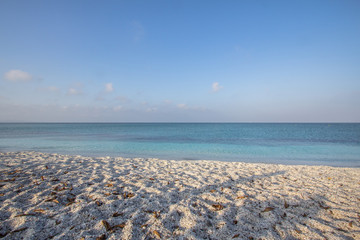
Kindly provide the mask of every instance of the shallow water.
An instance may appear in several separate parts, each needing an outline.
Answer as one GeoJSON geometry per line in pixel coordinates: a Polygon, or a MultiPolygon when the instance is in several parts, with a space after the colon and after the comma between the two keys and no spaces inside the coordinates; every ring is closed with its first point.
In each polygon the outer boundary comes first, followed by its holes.
{"type": "Polygon", "coordinates": [[[360,124],[325,124],[318,123],[314,124],[286,123],[277,124],[271,123],[56,123],[1,123],[0,128],[0,151],[18,151],[29,150],[67,154],[77,154],[89,156],[151,157],[156,158],[182,160],[196,160],[201,159],[227,161],[260,162],[271,163],[320,165],[360,167],[360,124]]]}

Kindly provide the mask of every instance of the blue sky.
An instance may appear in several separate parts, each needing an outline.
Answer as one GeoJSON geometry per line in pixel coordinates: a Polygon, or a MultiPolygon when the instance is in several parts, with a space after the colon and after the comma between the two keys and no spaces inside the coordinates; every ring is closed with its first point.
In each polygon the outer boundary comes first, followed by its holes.
{"type": "Polygon", "coordinates": [[[0,4],[0,122],[22,121],[39,122],[226,122],[360,122],[360,0],[321,1],[144,1],[34,1],[2,0],[0,4]]]}

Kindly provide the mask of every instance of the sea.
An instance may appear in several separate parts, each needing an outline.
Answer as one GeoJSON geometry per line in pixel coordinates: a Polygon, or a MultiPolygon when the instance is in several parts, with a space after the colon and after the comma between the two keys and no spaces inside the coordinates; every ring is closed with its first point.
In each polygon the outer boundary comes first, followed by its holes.
{"type": "Polygon", "coordinates": [[[0,152],[21,151],[38,151],[42,152],[89,156],[93,157],[104,156],[132,158],[136,157],[145,158],[155,158],[171,160],[209,160],[296,165],[300,164],[311,165],[322,165],[342,167],[360,167],[360,123],[0,123],[0,152]]]}

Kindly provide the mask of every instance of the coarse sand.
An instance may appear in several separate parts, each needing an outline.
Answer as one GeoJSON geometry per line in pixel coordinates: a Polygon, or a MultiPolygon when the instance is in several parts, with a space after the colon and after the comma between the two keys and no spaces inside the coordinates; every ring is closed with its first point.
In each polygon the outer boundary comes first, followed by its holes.
{"type": "Polygon", "coordinates": [[[5,239],[178,239],[345,239],[360,239],[360,168],[339,168],[324,166],[301,166],[209,161],[180,161],[136,158],[71,156],[36,152],[17,152],[15,153],[0,153],[0,238],[5,239]]]}

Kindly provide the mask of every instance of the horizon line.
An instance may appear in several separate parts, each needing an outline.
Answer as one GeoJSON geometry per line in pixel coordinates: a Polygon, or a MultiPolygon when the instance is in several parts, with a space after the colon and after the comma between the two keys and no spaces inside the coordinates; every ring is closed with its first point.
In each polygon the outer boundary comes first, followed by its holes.
{"type": "Polygon", "coordinates": [[[155,121],[151,122],[143,121],[127,121],[121,122],[123,121],[115,122],[110,121],[108,122],[104,121],[100,122],[94,122],[88,121],[90,122],[72,121],[56,122],[26,121],[22,122],[18,121],[11,122],[5,121],[4,122],[0,121],[0,124],[138,124],[165,124],[202,124],[348,124],[346,123],[353,124],[359,124],[360,122],[353,121],[345,122],[339,122],[333,121],[329,122],[313,121],[314,122],[308,121],[304,122],[288,121],[277,121],[279,122],[271,121],[266,121],[262,122],[260,121],[256,121],[252,122],[248,121],[240,122],[242,121],[222,121],[216,122],[218,121],[211,122],[213,121],[206,122],[198,121],[200,122],[183,121],[175,122],[167,121],[161,122],[163,121],[155,121]]]}

